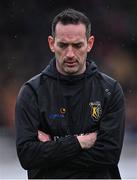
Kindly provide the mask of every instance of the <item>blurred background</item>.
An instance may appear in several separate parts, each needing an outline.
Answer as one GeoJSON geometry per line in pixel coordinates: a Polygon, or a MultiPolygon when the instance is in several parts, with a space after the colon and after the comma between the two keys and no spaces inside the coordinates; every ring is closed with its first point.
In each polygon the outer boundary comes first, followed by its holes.
{"type": "Polygon", "coordinates": [[[17,95],[22,84],[29,79],[43,70],[53,56],[50,51],[47,42],[47,38],[51,31],[51,23],[54,16],[65,8],[74,8],[83,12],[90,18],[92,25],[92,33],[95,37],[95,44],[93,49],[89,56],[98,65],[100,70],[113,77],[121,83],[125,95],[126,107],[126,129],[123,149],[119,165],[122,177],[125,179],[137,179],[137,109],[137,0],[120,0],[122,1],[110,0],[51,0],[4,0],[0,2],[0,179],[15,178],[21,179],[26,179],[26,172],[21,167],[17,158],[15,147],[14,109],[17,95]]]}

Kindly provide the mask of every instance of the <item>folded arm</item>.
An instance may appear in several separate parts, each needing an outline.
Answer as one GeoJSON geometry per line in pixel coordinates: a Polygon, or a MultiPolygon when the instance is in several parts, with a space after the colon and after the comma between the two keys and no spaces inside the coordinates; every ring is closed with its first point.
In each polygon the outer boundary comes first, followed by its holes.
{"type": "Polygon", "coordinates": [[[47,138],[45,142],[42,142],[38,140],[38,129],[40,122],[40,118],[39,111],[36,100],[35,96],[29,86],[24,86],[21,90],[18,97],[16,105],[16,114],[15,112],[16,120],[16,139],[17,153],[21,164],[23,168],[28,170],[31,169],[39,168],[45,166],[45,167],[56,166],[62,162],[72,158],[80,153],[81,149],[80,145],[77,138],[74,136],[70,136],[58,139],[58,141],[51,141],[49,136],[45,137],[47,138]]]}

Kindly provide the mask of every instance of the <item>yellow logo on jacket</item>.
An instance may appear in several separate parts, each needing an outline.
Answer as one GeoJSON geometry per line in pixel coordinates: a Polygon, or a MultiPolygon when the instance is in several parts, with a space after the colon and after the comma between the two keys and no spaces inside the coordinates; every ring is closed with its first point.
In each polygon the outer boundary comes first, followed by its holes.
{"type": "Polygon", "coordinates": [[[91,109],[90,110],[90,114],[93,119],[97,121],[100,119],[102,112],[101,103],[98,101],[94,102],[89,103],[91,109]]]}

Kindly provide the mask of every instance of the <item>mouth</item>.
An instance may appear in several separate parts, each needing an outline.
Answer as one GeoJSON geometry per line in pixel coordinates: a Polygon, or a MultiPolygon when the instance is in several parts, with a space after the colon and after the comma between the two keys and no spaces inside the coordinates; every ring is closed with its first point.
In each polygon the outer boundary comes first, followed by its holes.
{"type": "Polygon", "coordinates": [[[77,61],[67,61],[65,62],[66,66],[71,68],[76,66],[77,65],[77,61]]]}

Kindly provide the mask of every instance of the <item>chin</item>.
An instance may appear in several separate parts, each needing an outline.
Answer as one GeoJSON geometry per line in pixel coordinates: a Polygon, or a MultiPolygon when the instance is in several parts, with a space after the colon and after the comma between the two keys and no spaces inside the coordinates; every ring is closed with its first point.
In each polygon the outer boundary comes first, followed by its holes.
{"type": "Polygon", "coordinates": [[[73,75],[71,76],[75,75],[78,75],[79,73],[74,71],[70,71],[65,73],[67,74],[65,75],[73,75]]]}
{"type": "Polygon", "coordinates": [[[75,75],[79,72],[77,70],[71,69],[72,70],[69,69],[68,71],[68,69],[64,71],[66,74],[71,75],[75,75]]]}

